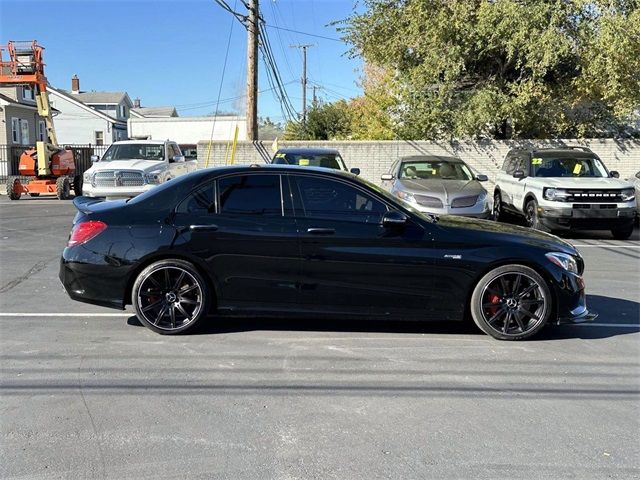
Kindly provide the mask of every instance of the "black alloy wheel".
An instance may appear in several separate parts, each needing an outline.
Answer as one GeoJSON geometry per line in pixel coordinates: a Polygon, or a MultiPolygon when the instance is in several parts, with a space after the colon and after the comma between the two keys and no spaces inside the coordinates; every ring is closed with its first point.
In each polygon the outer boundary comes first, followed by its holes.
{"type": "Polygon", "coordinates": [[[495,192],[493,199],[493,213],[492,211],[494,221],[498,222],[503,220],[503,212],[500,192],[495,192]]]}
{"type": "Polygon", "coordinates": [[[508,265],[494,269],[483,277],[478,283],[474,290],[471,301],[471,311],[474,321],[481,330],[497,339],[506,340],[521,340],[536,334],[546,323],[552,312],[552,297],[548,286],[544,279],[534,270],[522,265],[508,265]]]}
{"type": "Polygon", "coordinates": [[[546,232],[550,232],[541,222],[539,217],[538,208],[538,204],[536,200],[531,200],[527,202],[525,209],[525,217],[527,225],[531,228],[541,231],[546,232]]]}
{"type": "Polygon", "coordinates": [[[137,278],[132,291],[132,301],[138,318],[145,326],[158,333],[171,335],[185,332],[191,329],[207,314],[208,308],[209,289],[205,281],[191,263],[180,260],[161,260],[144,269],[137,278]]]}

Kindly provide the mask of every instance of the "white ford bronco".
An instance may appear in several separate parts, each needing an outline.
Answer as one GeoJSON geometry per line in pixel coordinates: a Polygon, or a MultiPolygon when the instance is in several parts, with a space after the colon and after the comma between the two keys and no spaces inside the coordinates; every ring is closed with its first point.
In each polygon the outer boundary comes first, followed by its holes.
{"type": "Polygon", "coordinates": [[[553,149],[516,149],[509,151],[496,180],[493,207],[494,218],[499,220],[506,212],[524,216],[530,227],[547,231],[574,229],[593,230],[610,230],[615,239],[626,239],[631,236],[636,212],[635,191],[631,183],[620,179],[618,172],[608,170],[599,157],[586,147],[568,147],[553,149]]]}
{"type": "Polygon", "coordinates": [[[82,192],[84,196],[95,197],[104,197],[108,199],[133,197],[173,178],[188,173],[197,169],[197,160],[186,161],[177,143],[172,141],[132,140],[115,142],[108,148],[102,158],[92,156],[93,165],[84,174],[82,192]]]}

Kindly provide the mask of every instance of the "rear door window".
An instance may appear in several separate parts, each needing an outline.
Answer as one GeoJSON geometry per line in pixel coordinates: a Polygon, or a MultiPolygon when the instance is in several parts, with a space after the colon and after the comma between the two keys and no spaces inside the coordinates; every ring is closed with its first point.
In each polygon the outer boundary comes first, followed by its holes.
{"type": "Polygon", "coordinates": [[[266,216],[283,216],[283,211],[280,175],[270,174],[252,174],[226,177],[218,180],[218,210],[219,214],[266,216]]]}

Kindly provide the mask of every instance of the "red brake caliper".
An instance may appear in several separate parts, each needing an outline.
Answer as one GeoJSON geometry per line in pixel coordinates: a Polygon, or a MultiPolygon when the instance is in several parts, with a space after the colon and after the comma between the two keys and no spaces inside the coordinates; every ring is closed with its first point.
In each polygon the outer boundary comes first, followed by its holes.
{"type": "Polygon", "coordinates": [[[488,311],[491,316],[495,315],[497,312],[499,304],[500,298],[500,297],[494,294],[490,294],[489,293],[488,298],[489,303],[494,304],[496,305],[494,306],[488,307],[488,311]]]}

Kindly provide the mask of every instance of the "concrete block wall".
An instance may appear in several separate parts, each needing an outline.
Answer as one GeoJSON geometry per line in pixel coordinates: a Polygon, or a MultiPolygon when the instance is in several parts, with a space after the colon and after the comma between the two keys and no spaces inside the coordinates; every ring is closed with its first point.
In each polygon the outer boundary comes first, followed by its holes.
{"type": "MultiPolygon", "coordinates": [[[[632,177],[640,168],[640,140],[594,139],[568,140],[539,140],[505,141],[490,140],[441,142],[435,141],[311,141],[305,142],[295,141],[279,142],[278,147],[322,147],[339,149],[349,168],[356,167],[361,168],[361,177],[379,184],[381,175],[388,172],[391,165],[397,158],[410,155],[431,154],[444,154],[458,156],[466,162],[478,173],[486,174],[489,178],[488,189],[492,188],[497,173],[507,152],[512,148],[526,146],[549,147],[567,145],[577,145],[589,147],[603,160],[609,169],[619,171],[622,179],[632,177]]],[[[238,142],[235,160],[235,164],[262,164],[274,155],[271,149],[272,142],[247,142],[238,142]]],[[[212,167],[224,165],[227,143],[202,141],[198,145],[198,157],[200,167],[212,167]]]]}

